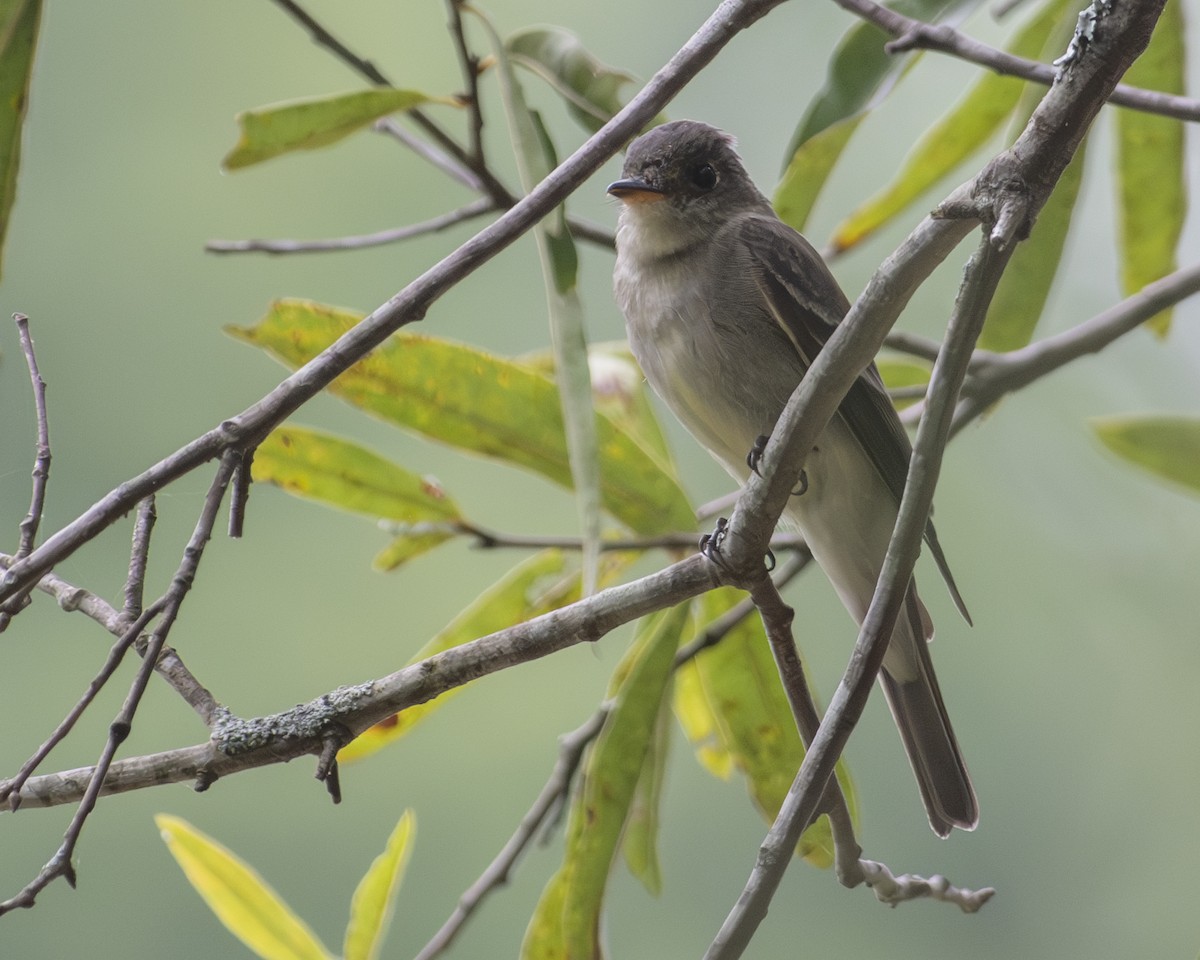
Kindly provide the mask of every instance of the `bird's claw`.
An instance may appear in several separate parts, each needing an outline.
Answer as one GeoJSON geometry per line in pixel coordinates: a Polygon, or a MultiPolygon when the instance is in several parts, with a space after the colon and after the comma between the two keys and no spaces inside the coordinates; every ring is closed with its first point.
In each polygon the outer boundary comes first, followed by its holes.
{"type": "Polygon", "coordinates": [[[750,470],[755,474],[761,476],[758,468],[763,456],[769,437],[766,435],[758,435],[753,446],[746,456],[746,463],[750,470]]]}
{"type": "Polygon", "coordinates": [[[729,523],[727,518],[719,517],[712,533],[704,534],[699,541],[699,550],[709,561],[719,565],[724,562],[720,557],[720,547],[727,534],[729,523]]]}

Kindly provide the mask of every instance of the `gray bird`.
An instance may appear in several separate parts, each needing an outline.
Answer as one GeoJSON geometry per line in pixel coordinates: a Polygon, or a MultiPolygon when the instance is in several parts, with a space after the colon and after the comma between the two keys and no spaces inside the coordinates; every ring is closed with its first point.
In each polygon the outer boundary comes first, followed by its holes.
{"type": "MultiPolygon", "coordinates": [[[[741,483],[749,476],[748,456],[773,429],[789,397],[850,305],[818,253],[801,235],[780,221],[746,172],[729,136],[700,122],[676,121],[653,129],[630,144],[621,178],[607,188],[621,202],[614,281],[615,297],[625,316],[630,345],[649,383],[693,436],[741,483]]],[[[797,526],[852,617],[861,625],[873,594],[895,521],[911,455],[911,445],[874,364],[860,375],[806,459],[805,476],[784,514],[797,526]]],[[[880,673],[881,685],[907,751],[934,832],[946,837],[953,827],[972,830],[978,822],[978,804],[940,693],[927,645],[934,627],[911,582],[880,673]]],[[[970,621],[930,522],[924,537],[960,612],[970,621]]]]}

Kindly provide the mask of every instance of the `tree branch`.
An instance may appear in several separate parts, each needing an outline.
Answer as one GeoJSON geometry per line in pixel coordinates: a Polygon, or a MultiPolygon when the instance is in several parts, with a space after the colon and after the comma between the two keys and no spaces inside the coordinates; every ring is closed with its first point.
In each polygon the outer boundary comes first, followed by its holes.
{"type": "MultiPolygon", "coordinates": [[[[917,49],[926,49],[948,54],[1004,75],[1010,75],[1049,86],[1056,80],[1057,71],[1055,66],[1019,57],[974,40],[947,25],[929,23],[905,16],[870,0],[834,0],[843,8],[864,20],[873,24],[897,39],[886,46],[889,53],[899,53],[917,49]]],[[[1107,99],[1113,104],[1191,122],[1200,121],[1200,101],[1183,96],[1118,84],[1107,99]]]]}

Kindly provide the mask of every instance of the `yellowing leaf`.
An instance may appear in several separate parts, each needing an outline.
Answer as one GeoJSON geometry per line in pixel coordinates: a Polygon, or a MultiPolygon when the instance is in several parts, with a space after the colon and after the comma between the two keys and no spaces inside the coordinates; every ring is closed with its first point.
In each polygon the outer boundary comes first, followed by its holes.
{"type": "Polygon", "coordinates": [[[289,493],[376,518],[412,523],[423,522],[451,522],[463,519],[457,506],[435,482],[410,472],[357,444],[330,434],[294,425],[287,425],[272,432],[256,450],[252,471],[255,481],[274,483],[289,493]]]}
{"type": "MultiPolygon", "coordinates": [[[[1181,234],[1188,205],[1183,124],[1179,120],[1118,107],[1116,116],[1119,192],[1119,242],[1122,288],[1127,295],[1176,270],[1176,246],[1181,234]]],[[[1141,88],[1180,94],[1184,92],[1185,53],[1183,4],[1178,0],[1169,0],[1156,26],[1147,50],[1132,64],[1123,81],[1141,88]]],[[[1150,329],[1161,336],[1169,329],[1171,310],[1165,310],[1147,322],[1150,329]]]]}
{"type": "Polygon", "coordinates": [[[651,894],[658,895],[662,889],[661,869],[658,854],[661,801],[670,742],[670,711],[666,709],[668,701],[664,698],[631,803],[621,843],[622,853],[630,872],[637,877],[651,894]]]}
{"type": "Polygon", "coordinates": [[[403,814],[389,838],[384,852],[375,859],[355,891],[352,901],[350,918],[344,942],[344,960],[376,960],[382,940],[390,920],[396,894],[402,881],[407,863],[410,857],[415,826],[415,814],[409,809],[403,814]]]}
{"type": "Polygon", "coordinates": [[[674,655],[688,613],[685,605],[643,619],[633,645],[614,672],[612,709],[589,755],[569,816],[563,865],[549,882],[531,920],[522,947],[521,960],[590,960],[599,956],[599,923],[604,891],[672,671],[674,655]]]}
{"type": "MultiPolygon", "coordinates": [[[[534,555],[519,564],[479,596],[411,658],[408,663],[416,663],[434,654],[509,627],[578,599],[578,573],[565,571],[565,560],[561,551],[547,550],[534,555]]],[[[457,687],[428,702],[416,705],[371,727],[339,752],[339,761],[352,761],[370,755],[404,735],[418,722],[464,688],[457,687]]]]}
{"type": "MultiPolygon", "coordinates": [[[[698,749],[710,750],[713,757],[727,757],[746,776],[751,795],[766,819],[774,820],[805,753],[759,618],[747,617],[714,646],[702,652],[679,669],[675,708],[678,715],[689,718],[684,727],[698,749]],[[702,730],[705,740],[693,739],[702,730]]],[[[825,867],[833,862],[833,845],[827,817],[821,816],[802,836],[796,851],[813,865],[825,867]]],[[[700,623],[709,623],[736,604],[743,594],[730,587],[708,593],[694,603],[700,623]]],[[[840,762],[837,774],[853,816],[856,810],[855,792],[844,767],[840,762]]]]}
{"type": "Polygon", "coordinates": [[[41,0],[6,0],[0,6],[0,258],[2,253],[12,207],[15,199],[20,157],[22,130],[28,102],[30,81],[42,7],[41,0]]]}
{"type": "MultiPolygon", "coordinates": [[[[521,364],[451,341],[401,332],[343,374],[329,387],[333,393],[385,420],[465,450],[493,457],[534,471],[569,488],[571,479],[558,392],[552,381],[521,364]]],[[[603,503],[609,513],[638,533],[647,535],[694,528],[694,514],[677,481],[642,447],[603,416],[597,417],[603,503]]],[[[289,365],[298,366],[313,358],[361,318],[358,314],[304,301],[278,301],[258,325],[250,328],[226,328],[231,335],[262,348],[289,365]]]]}
{"type": "Polygon", "coordinates": [[[265,960],[332,960],[332,956],[305,923],[301,921],[256,872],[227,849],[180,818],[159,813],[155,821],[168,848],[193,886],[224,925],[249,948],[265,960]]]}
{"type": "Polygon", "coordinates": [[[1193,493],[1200,493],[1200,417],[1161,415],[1128,415],[1093,419],[1090,424],[1100,440],[1117,455],[1160,478],[1182,486],[1193,493]]]}
{"type": "Polygon", "coordinates": [[[370,89],[345,94],[325,96],[282,103],[240,113],[237,118],[241,131],[239,141],[223,161],[224,169],[231,170],[247,167],[289,152],[319,148],[336,142],[369,125],[381,117],[433,102],[456,106],[456,101],[446,98],[436,98],[414,90],[370,89]]]}
{"type": "Polygon", "coordinates": [[[802,231],[829,174],[864,115],[859,115],[838,122],[811,136],[795,148],[773,197],[773,206],[779,218],[798,231],[802,231]]]}

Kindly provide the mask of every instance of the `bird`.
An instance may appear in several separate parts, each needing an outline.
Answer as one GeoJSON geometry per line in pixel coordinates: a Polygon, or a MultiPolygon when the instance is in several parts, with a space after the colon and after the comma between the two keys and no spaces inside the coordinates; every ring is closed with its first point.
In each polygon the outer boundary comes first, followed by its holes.
{"type": "MultiPolygon", "coordinates": [[[[742,484],[792,393],[849,308],[849,301],[814,246],[780,219],[749,176],[729,135],[702,122],[683,120],[658,125],[629,144],[621,176],[606,192],[621,202],[616,238],[613,294],[625,318],[630,347],[649,384],[688,431],[742,484]]],[[[851,616],[861,626],[872,598],[895,522],[912,452],[911,444],[874,363],[861,373],[806,457],[804,472],[783,516],[798,529],[851,616]]],[[[947,713],[928,648],[934,625],[911,580],[883,661],[879,682],[904,744],[933,832],[942,837],[978,825],[978,800],[947,713]]],[[[926,542],[955,603],[968,623],[970,619],[930,520],[924,532],[926,542]]]]}

